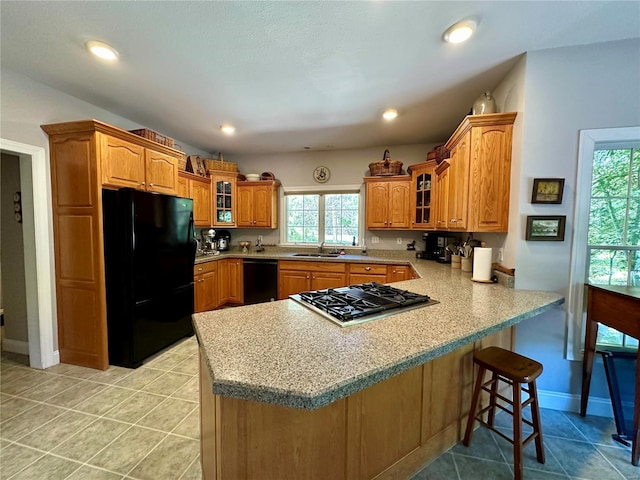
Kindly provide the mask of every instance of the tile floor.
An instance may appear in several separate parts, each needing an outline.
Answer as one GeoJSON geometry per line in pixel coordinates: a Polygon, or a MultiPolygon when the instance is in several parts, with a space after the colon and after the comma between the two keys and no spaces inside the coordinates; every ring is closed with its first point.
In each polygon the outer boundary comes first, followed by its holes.
{"type": "MultiPolygon", "coordinates": [[[[112,480],[123,479],[154,480],[189,480],[201,478],[199,454],[198,360],[196,339],[192,337],[180,342],[136,370],[113,367],[104,372],[61,364],[43,371],[27,368],[27,357],[3,353],[0,362],[0,480],[13,480],[112,480]]],[[[525,448],[525,480],[585,479],[590,480],[640,480],[640,469],[630,464],[630,450],[610,439],[615,427],[612,419],[592,416],[584,419],[576,414],[543,409],[542,416],[546,461],[544,465],[536,463],[533,442],[525,448]]],[[[424,468],[411,480],[513,480],[511,444],[482,427],[475,431],[471,446],[456,445],[424,468]]],[[[501,413],[496,420],[506,434],[510,433],[510,417],[501,413]]]]}

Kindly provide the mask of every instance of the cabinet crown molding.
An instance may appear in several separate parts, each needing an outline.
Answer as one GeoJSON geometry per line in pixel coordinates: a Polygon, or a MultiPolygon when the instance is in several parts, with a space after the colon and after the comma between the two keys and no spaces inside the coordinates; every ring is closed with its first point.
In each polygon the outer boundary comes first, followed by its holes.
{"type": "Polygon", "coordinates": [[[458,140],[462,136],[473,127],[478,127],[504,125],[512,124],[517,116],[517,112],[510,112],[506,113],[502,113],[478,115],[467,115],[445,144],[445,148],[450,149],[458,140]]]}

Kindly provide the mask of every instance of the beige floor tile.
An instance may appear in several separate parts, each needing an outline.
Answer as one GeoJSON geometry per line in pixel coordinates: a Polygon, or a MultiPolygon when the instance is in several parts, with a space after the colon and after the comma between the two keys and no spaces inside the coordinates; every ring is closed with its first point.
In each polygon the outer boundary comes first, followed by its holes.
{"type": "Polygon", "coordinates": [[[171,348],[171,352],[180,354],[185,355],[190,355],[194,354],[198,352],[198,344],[195,336],[183,341],[171,348]]]}
{"type": "Polygon", "coordinates": [[[23,376],[31,371],[28,367],[12,365],[10,366],[6,366],[2,365],[0,368],[0,381],[3,383],[12,381],[23,376]]]}
{"type": "Polygon", "coordinates": [[[3,445],[0,451],[0,479],[5,480],[12,476],[44,455],[43,453],[30,448],[15,444],[11,444],[7,446],[3,445]]]}
{"type": "Polygon", "coordinates": [[[179,399],[171,398],[167,398],[153,410],[137,422],[137,425],[148,427],[167,432],[171,432],[174,428],[184,420],[195,407],[193,403],[179,399]]]}
{"type": "Polygon", "coordinates": [[[0,437],[7,440],[15,441],[51,420],[65,413],[64,409],[53,406],[43,404],[39,404],[34,407],[0,424],[0,437]]]}
{"type": "Polygon", "coordinates": [[[172,432],[172,433],[189,437],[198,440],[200,439],[200,414],[199,407],[196,407],[172,432]]]}
{"type": "Polygon", "coordinates": [[[87,379],[95,375],[99,370],[89,368],[75,365],[61,363],[45,370],[46,372],[69,376],[76,378],[83,379],[87,379]]]}
{"type": "Polygon", "coordinates": [[[25,366],[30,366],[28,355],[24,355],[10,352],[2,352],[2,356],[1,360],[2,366],[12,366],[16,365],[25,366]]]}
{"type": "Polygon", "coordinates": [[[127,431],[95,456],[87,462],[91,465],[96,466],[119,473],[126,474],[144,458],[150,453],[150,452],[167,434],[141,427],[133,426],[127,431]]]}
{"type": "Polygon", "coordinates": [[[61,480],[65,479],[73,472],[78,469],[81,465],[75,462],[50,455],[45,455],[25,469],[13,476],[11,480],[61,480]]]}
{"type": "Polygon", "coordinates": [[[134,424],[163,401],[164,397],[143,392],[135,392],[132,396],[104,414],[104,417],[134,424]]]}
{"type": "Polygon", "coordinates": [[[202,472],[200,460],[199,455],[191,464],[180,479],[181,480],[202,480],[203,477],[202,472]]]}
{"type": "Polygon", "coordinates": [[[197,375],[199,372],[199,355],[191,355],[184,360],[179,364],[175,366],[171,371],[181,373],[192,375],[197,375]]]}
{"type": "Polygon", "coordinates": [[[45,401],[50,404],[70,408],[74,407],[88,398],[106,389],[106,385],[83,380],[76,385],[53,397],[45,401]]]}
{"type": "Polygon", "coordinates": [[[135,370],[117,366],[110,366],[106,371],[100,371],[91,377],[90,376],[90,380],[96,382],[110,384],[115,384],[134,372],[135,370]]]}
{"type": "Polygon", "coordinates": [[[77,470],[70,476],[65,480],[119,480],[124,479],[122,475],[110,472],[85,465],[84,465],[79,469],[77,470]]]}
{"type": "Polygon", "coordinates": [[[164,373],[159,370],[142,368],[138,368],[132,373],[115,384],[121,387],[130,388],[137,390],[140,390],[146,385],[152,382],[162,375],[164,373]]]}
{"type": "Polygon", "coordinates": [[[167,372],[142,388],[143,391],[169,396],[182,387],[193,377],[179,373],[167,372]]]}
{"type": "Polygon", "coordinates": [[[81,380],[74,378],[64,376],[52,375],[48,375],[49,379],[28,390],[21,393],[20,396],[34,400],[40,401],[44,401],[57,395],[78,384],[81,380]]]}
{"type": "Polygon", "coordinates": [[[3,381],[0,385],[0,392],[12,395],[17,395],[32,388],[41,384],[50,378],[45,372],[35,370],[30,370],[25,374],[11,381],[3,381]]]}
{"type": "Polygon", "coordinates": [[[16,416],[34,407],[39,404],[30,400],[19,397],[7,397],[7,399],[3,401],[2,405],[0,409],[0,422],[7,420],[16,416]]]}
{"type": "Polygon", "coordinates": [[[84,462],[88,460],[109,444],[129,428],[131,427],[126,424],[108,419],[100,418],[76,434],[60,444],[52,450],[52,453],[68,458],[84,462]]]}
{"type": "Polygon", "coordinates": [[[43,450],[49,451],[76,433],[84,427],[95,421],[95,417],[77,412],[68,411],[51,421],[43,425],[20,439],[20,443],[29,446],[43,450]]]}
{"type": "Polygon", "coordinates": [[[173,397],[195,402],[199,402],[199,382],[197,377],[190,380],[177,390],[171,395],[173,397]]]}
{"type": "Polygon", "coordinates": [[[115,386],[107,386],[104,390],[91,397],[74,407],[73,409],[96,415],[102,415],[134,395],[135,391],[115,386]]]}
{"type": "Polygon", "coordinates": [[[134,468],[130,475],[144,480],[179,479],[199,453],[199,442],[186,438],[169,435],[147,456],[134,468]]]}
{"type": "Polygon", "coordinates": [[[166,371],[168,371],[183,361],[184,361],[185,357],[181,355],[177,354],[172,351],[168,351],[161,354],[150,360],[144,364],[143,368],[151,368],[166,371]]]}

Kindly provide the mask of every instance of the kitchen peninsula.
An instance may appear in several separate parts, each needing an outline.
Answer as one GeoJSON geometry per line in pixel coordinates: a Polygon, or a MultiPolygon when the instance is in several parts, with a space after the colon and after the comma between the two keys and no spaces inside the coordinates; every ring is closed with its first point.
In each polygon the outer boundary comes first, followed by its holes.
{"type": "Polygon", "coordinates": [[[392,284],[417,293],[429,295],[440,303],[343,329],[291,299],[193,315],[201,353],[200,395],[201,403],[201,460],[205,479],[332,479],[409,478],[421,465],[459,441],[470,401],[473,378],[472,354],[475,349],[491,345],[513,348],[513,325],[564,302],[560,295],[550,292],[513,290],[500,285],[473,283],[469,275],[434,262],[416,261],[412,265],[421,278],[392,284]]]}

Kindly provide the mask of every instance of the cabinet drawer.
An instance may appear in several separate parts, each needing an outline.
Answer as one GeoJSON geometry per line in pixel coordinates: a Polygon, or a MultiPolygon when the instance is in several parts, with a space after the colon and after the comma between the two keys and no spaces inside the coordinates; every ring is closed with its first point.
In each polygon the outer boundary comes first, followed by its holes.
{"type": "Polygon", "coordinates": [[[201,263],[194,265],[194,275],[197,275],[209,272],[216,271],[217,267],[217,260],[212,260],[214,261],[210,261],[201,263]]]}
{"type": "Polygon", "coordinates": [[[387,275],[387,265],[373,264],[349,264],[349,272],[352,274],[366,274],[387,275]]]}
{"type": "Polygon", "coordinates": [[[279,270],[286,270],[324,272],[333,272],[342,273],[346,272],[346,263],[325,262],[289,261],[279,261],[279,270]]]}

